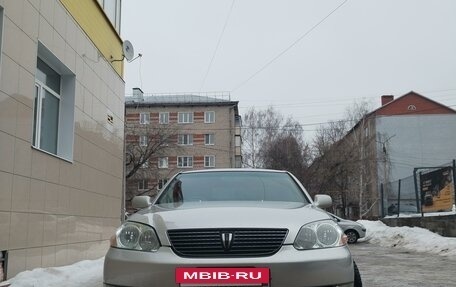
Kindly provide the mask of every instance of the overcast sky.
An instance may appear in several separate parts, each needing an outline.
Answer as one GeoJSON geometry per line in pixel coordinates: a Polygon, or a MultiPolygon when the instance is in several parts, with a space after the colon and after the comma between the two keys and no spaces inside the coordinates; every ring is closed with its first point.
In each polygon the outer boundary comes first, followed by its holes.
{"type": "Polygon", "coordinates": [[[302,122],[309,138],[317,126],[311,124],[341,119],[347,106],[364,98],[372,102],[373,107],[379,107],[381,95],[388,94],[399,96],[411,90],[456,109],[456,1],[452,0],[337,0],[326,1],[318,0],[160,0],[123,0],[122,29],[122,38],[132,41],[136,53],[143,53],[143,58],[125,64],[126,93],[130,95],[132,87],[140,87],[146,93],[231,91],[231,100],[238,100],[241,114],[253,106],[262,109],[272,105],[285,115],[290,115],[302,122]],[[308,32],[339,6],[339,8],[310,32],[308,32]],[[264,66],[280,54],[270,65],[264,66]]]}

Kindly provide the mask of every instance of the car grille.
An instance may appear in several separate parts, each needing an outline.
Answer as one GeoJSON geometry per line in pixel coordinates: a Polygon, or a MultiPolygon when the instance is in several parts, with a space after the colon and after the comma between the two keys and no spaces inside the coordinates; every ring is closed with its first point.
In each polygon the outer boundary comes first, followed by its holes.
{"type": "Polygon", "coordinates": [[[184,230],[169,230],[168,235],[173,249],[176,254],[182,257],[246,257],[269,256],[277,252],[282,245],[288,232],[288,229],[188,229],[184,230]],[[226,235],[231,234],[232,239],[230,243],[222,242],[222,234],[226,235]]]}

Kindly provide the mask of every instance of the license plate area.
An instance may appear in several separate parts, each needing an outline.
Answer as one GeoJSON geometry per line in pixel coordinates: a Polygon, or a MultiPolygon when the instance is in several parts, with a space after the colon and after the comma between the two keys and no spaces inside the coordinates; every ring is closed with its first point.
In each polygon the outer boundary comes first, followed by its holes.
{"type": "Polygon", "coordinates": [[[226,285],[228,284],[220,285],[215,285],[211,284],[207,285],[199,284],[195,285],[191,284],[179,284],[180,287],[244,287],[248,286],[253,287],[267,287],[271,286],[269,284],[257,285],[235,285],[237,284],[231,285],[226,285]]]}
{"type": "Polygon", "coordinates": [[[270,286],[270,272],[269,268],[254,268],[248,267],[246,268],[176,268],[175,274],[176,284],[182,287],[240,287],[249,286],[253,287],[266,286],[270,286]]]}

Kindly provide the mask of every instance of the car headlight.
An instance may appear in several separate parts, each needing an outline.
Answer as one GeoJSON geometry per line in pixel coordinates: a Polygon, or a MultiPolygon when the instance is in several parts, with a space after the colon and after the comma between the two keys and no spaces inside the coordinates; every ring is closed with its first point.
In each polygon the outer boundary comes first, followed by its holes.
{"type": "Polygon", "coordinates": [[[160,243],[155,231],[153,228],[147,225],[135,222],[126,222],[117,229],[116,233],[115,240],[112,240],[111,246],[124,249],[137,250],[143,251],[154,252],[158,250],[160,246],[160,243]]]}
{"type": "Polygon", "coordinates": [[[295,240],[293,245],[296,249],[301,250],[327,248],[345,245],[346,243],[346,236],[342,230],[334,221],[330,220],[321,221],[315,222],[302,226],[295,240]]]}

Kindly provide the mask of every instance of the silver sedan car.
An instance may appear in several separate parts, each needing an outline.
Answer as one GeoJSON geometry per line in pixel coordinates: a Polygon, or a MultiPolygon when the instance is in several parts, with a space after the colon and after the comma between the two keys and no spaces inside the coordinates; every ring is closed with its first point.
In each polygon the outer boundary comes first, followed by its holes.
{"type": "Polygon", "coordinates": [[[134,198],[133,205],[144,209],[130,216],[118,229],[111,241],[111,246],[105,258],[104,269],[104,286],[166,287],[187,286],[264,286],[287,287],[326,286],[362,286],[360,275],[348,248],[346,235],[328,214],[320,209],[328,207],[333,203],[328,195],[316,195],[314,202],[298,180],[291,174],[284,171],[237,169],[210,170],[182,172],[173,177],[153,201],[144,196],[134,198]]]}
{"type": "Polygon", "coordinates": [[[334,219],[342,229],[347,236],[348,240],[348,243],[352,244],[357,242],[359,238],[364,238],[366,234],[366,230],[365,226],[360,223],[354,221],[341,218],[331,213],[329,213],[331,217],[335,218],[334,219]]]}

